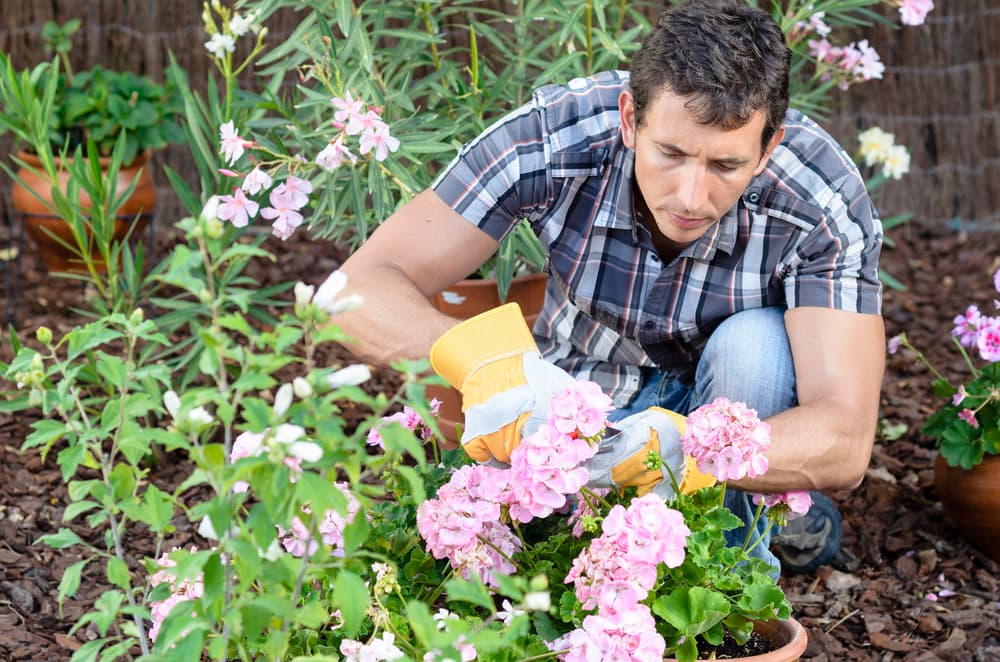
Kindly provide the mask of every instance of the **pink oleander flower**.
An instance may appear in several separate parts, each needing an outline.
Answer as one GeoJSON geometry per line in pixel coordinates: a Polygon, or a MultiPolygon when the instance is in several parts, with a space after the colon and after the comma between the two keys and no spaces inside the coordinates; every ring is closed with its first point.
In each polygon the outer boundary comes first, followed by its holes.
{"type": "Polygon", "coordinates": [[[293,199],[286,189],[279,191],[280,187],[276,187],[269,195],[270,206],[261,210],[261,217],[272,221],[272,234],[285,241],[303,221],[303,215],[298,212],[293,199]]]}
{"type": "Polygon", "coordinates": [[[888,341],[887,350],[890,355],[897,353],[900,348],[902,344],[902,339],[900,335],[896,335],[888,341]]]}
{"type": "Polygon", "coordinates": [[[335,140],[331,141],[326,147],[317,154],[315,161],[320,167],[329,172],[334,170],[344,163],[345,160],[349,160],[354,164],[358,158],[344,145],[342,136],[338,136],[335,140]]]}
{"type": "Polygon", "coordinates": [[[246,175],[241,185],[242,190],[251,195],[255,195],[260,191],[269,188],[272,184],[272,178],[263,170],[259,167],[255,167],[251,172],[246,175]]]}
{"type": "Polygon", "coordinates": [[[355,135],[365,133],[373,133],[387,126],[377,111],[369,110],[364,113],[353,114],[345,126],[344,130],[347,135],[355,135]]]}
{"type": "Polygon", "coordinates": [[[233,165],[244,154],[244,148],[252,144],[239,136],[238,131],[235,127],[233,120],[220,125],[220,148],[224,155],[228,165],[233,165]]]}
{"type": "Polygon", "coordinates": [[[293,176],[289,176],[283,183],[278,185],[272,192],[272,196],[277,195],[288,199],[287,206],[292,209],[298,210],[308,204],[309,196],[313,189],[312,185],[309,181],[293,176]]]}
{"type": "Polygon", "coordinates": [[[607,427],[607,413],[614,410],[614,402],[595,382],[585,381],[577,381],[560,393],[553,396],[550,402],[550,413],[552,425],[561,433],[568,434],[578,431],[580,436],[590,438],[595,437],[607,427]]]}
{"type": "Polygon", "coordinates": [[[388,126],[384,123],[380,123],[372,130],[364,130],[359,140],[359,151],[362,155],[366,154],[374,149],[376,161],[383,161],[388,157],[389,153],[397,151],[400,145],[400,141],[396,138],[390,135],[388,126]]]}
{"type": "Polygon", "coordinates": [[[343,98],[333,97],[330,103],[337,109],[334,115],[335,121],[344,124],[348,123],[356,116],[363,116],[365,111],[364,102],[361,100],[355,100],[348,90],[343,98]]]}
{"type": "Polygon", "coordinates": [[[770,426],[758,418],[756,412],[740,402],[733,402],[721,397],[709,404],[700,407],[689,415],[687,431],[680,439],[684,452],[695,460],[700,471],[714,475],[718,481],[737,480],[747,477],[753,478],[764,474],[768,468],[768,461],[765,454],[770,447],[770,426]]]}
{"type": "Polygon", "coordinates": [[[224,195],[219,197],[220,202],[217,213],[220,219],[230,221],[235,227],[245,227],[248,223],[250,218],[256,215],[259,208],[259,204],[247,198],[241,189],[236,188],[232,195],[224,195]]]}
{"type": "Polygon", "coordinates": [[[934,8],[934,4],[933,0],[896,0],[899,7],[900,17],[901,23],[906,25],[915,26],[923,24],[927,16],[934,8]]]}

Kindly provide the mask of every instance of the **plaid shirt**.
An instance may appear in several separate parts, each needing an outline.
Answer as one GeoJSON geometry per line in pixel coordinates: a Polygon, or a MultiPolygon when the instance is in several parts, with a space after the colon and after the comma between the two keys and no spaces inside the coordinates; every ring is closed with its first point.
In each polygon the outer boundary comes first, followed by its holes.
{"type": "Polygon", "coordinates": [[[544,357],[578,377],[598,382],[613,398],[617,407],[627,406],[641,386],[644,369],[657,368],[691,383],[698,358],[711,332],[727,317],[746,308],[815,306],[876,315],[881,310],[881,289],[876,266],[882,242],[881,224],[854,163],[832,137],[800,112],[788,111],[785,138],[773,153],[765,170],[752,180],[734,208],[667,265],[662,264],[646,227],[636,220],[632,197],[634,153],[622,143],[617,101],[621,91],[629,88],[627,72],[608,72],[535,91],[532,102],[501,119],[461,150],[432,186],[448,205],[499,241],[520,218],[527,218],[548,252],[546,301],[533,330],[544,357]]]}

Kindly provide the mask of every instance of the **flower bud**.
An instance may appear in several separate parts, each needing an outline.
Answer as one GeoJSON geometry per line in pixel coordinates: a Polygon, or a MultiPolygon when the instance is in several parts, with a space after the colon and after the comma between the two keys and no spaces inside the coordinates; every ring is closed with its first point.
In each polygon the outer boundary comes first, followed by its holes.
{"type": "Polygon", "coordinates": [[[310,397],[313,393],[312,387],[306,379],[302,377],[295,377],[292,383],[292,388],[296,397],[303,399],[310,397]]]}
{"type": "Polygon", "coordinates": [[[355,386],[360,385],[371,378],[372,374],[368,366],[361,364],[355,364],[336,371],[328,376],[327,381],[329,388],[333,389],[348,385],[355,386]]]}
{"type": "Polygon", "coordinates": [[[144,318],[144,312],[142,308],[136,308],[131,315],[129,319],[129,323],[134,326],[141,324],[144,318]]]}
{"type": "Polygon", "coordinates": [[[202,288],[198,294],[199,300],[204,304],[209,304],[212,300],[212,296],[210,292],[207,288],[202,288]]]}
{"type": "Polygon", "coordinates": [[[306,306],[310,303],[315,292],[315,287],[300,281],[296,283],[294,287],[295,303],[299,306],[306,306]]]}
{"type": "Polygon", "coordinates": [[[200,214],[200,218],[205,221],[210,220],[218,220],[218,211],[220,204],[220,200],[219,196],[212,195],[206,202],[200,214]]]}
{"type": "Polygon", "coordinates": [[[285,383],[279,389],[275,397],[274,404],[274,411],[275,415],[280,417],[286,413],[291,404],[293,395],[293,388],[291,384],[285,383]]]}
{"type": "Polygon", "coordinates": [[[36,330],[36,339],[43,345],[48,346],[51,342],[53,337],[52,332],[48,327],[42,326],[36,330]]]}
{"type": "Polygon", "coordinates": [[[524,599],[524,605],[526,609],[533,611],[548,611],[551,606],[551,599],[548,591],[539,591],[525,594],[524,599]]]}

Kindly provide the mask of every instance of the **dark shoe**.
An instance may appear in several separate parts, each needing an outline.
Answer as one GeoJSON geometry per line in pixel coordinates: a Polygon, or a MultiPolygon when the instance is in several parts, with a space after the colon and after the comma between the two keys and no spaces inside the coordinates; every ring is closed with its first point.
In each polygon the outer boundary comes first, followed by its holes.
{"type": "Polygon", "coordinates": [[[839,513],[833,502],[827,497],[817,492],[811,492],[812,505],[806,514],[789,522],[779,533],[772,538],[771,550],[782,562],[782,570],[794,574],[810,573],[832,561],[840,549],[842,533],[839,513]]]}

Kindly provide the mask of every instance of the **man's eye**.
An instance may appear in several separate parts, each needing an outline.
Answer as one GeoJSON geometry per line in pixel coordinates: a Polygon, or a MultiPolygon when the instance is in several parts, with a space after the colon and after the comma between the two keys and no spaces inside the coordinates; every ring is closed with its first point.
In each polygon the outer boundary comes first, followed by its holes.
{"type": "Polygon", "coordinates": [[[736,170],[737,166],[726,163],[718,162],[714,165],[717,169],[723,172],[731,172],[736,170]]]}

